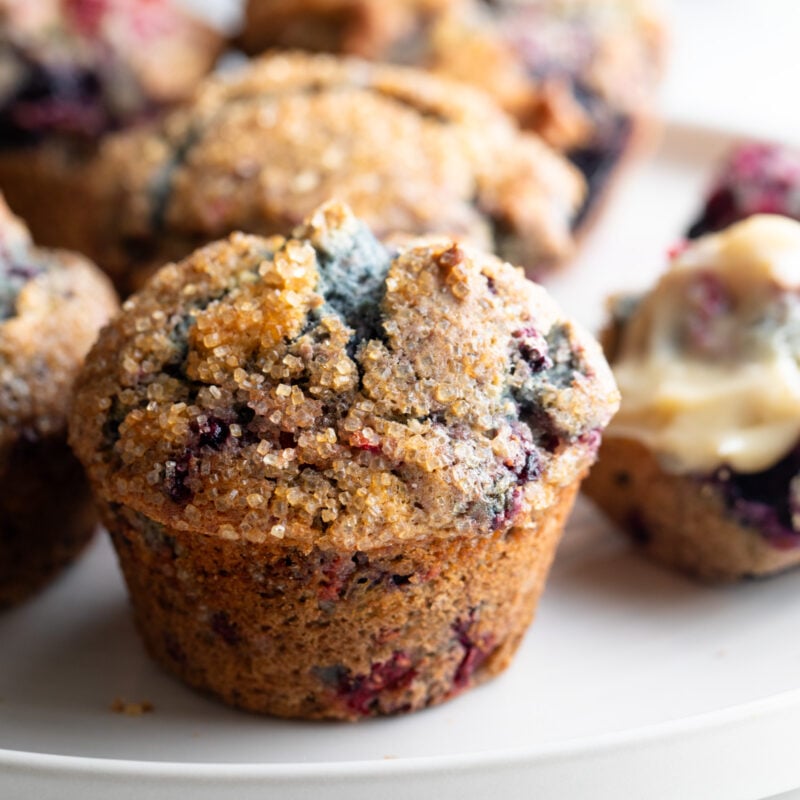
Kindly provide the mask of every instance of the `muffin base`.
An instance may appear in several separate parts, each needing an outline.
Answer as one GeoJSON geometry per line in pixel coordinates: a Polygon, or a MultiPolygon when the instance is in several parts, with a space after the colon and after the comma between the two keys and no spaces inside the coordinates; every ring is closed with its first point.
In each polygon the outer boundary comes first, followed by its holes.
{"type": "Polygon", "coordinates": [[[308,552],[275,540],[262,543],[224,539],[164,528],[129,508],[105,506],[103,510],[132,599],[137,626],[153,659],[189,685],[212,693],[233,706],[283,717],[345,719],[409,712],[440,703],[506,669],[531,620],[567,516],[577,492],[578,482],[563,490],[558,502],[530,522],[484,536],[410,542],[369,552],[312,549],[308,552]]]}
{"type": "Polygon", "coordinates": [[[93,254],[92,226],[97,224],[96,216],[97,206],[92,175],[92,157],[87,153],[72,151],[65,147],[44,144],[34,147],[0,151],[0,187],[13,212],[24,219],[37,245],[74,250],[89,255],[93,254]]]}
{"type": "Polygon", "coordinates": [[[91,539],[96,528],[97,518],[82,468],[63,440],[49,439],[36,442],[20,442],[13,448],[0,472],[3,490],[0,496],[0,609],[16,605],[44,586],[77,557],[91,539]]]}
{"type": "Polygon", "coordinates": [[[584,491],[604,512],[624,529],[645,553],[657,561],[706,581],[732,581],[737,579],[770,575],[800,564],[800,548],[784,549],[775,546],[757,530],[738,522],[728,511],[720,494],[713,486],[686,476],[664,472],[653,454],[639,442],[617,437],[606,437],[603,442],[598,460],[584,484],[584,491]]]}

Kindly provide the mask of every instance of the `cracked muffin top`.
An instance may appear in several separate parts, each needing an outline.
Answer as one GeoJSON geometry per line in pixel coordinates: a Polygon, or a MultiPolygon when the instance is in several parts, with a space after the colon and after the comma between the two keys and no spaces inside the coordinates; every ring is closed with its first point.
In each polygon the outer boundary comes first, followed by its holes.
{"type": "Polygon", "coordinates": [[[596,341],[564,317],[545,290],[494,257],[439,238],[390,251],[344,206],[329,202],[288,239],[235,234],[159,271],[102,334],[80,378],[71,426],[71,441],[103,501],[126,505],[168,526],[224,537],[265,541],[272,537],[305,547],[330,545],[368,550],[401,540],[489,533],[511,527],[522,509],[549,507],[561,488],[580,478],[588,467],[619,396],[596,341]]]}
{"type": "Polygon", "coordinates": [[[195,247],[235,230],[266,235],[290,233],[316,206],[332,197],[347,202],[380,238],[395,232],[415,234],[434,232],[458,236],[535,270],[570,252],[570,220],[582,196],[582,182],[575,170],[533,135],[523,134],[488,98],[472,90],[410,69],[300,53],[264,57],[233,75],[207,81],[190,104],[169,114],[157,128],[115,137],[104,150],[101,180],[109,194],[103,208],[111,215],[98,258],[124,285],[127,272],[138,265],[183,257],[195,247]]]}
{"type": "Polygon", "coordinates": [[[197,80],[211,68],[220,46],[219,36],[168,0],[0,0],[0,145],[10,146],[34,143],[49,135],[79,141],[91,141],[103,133],[146,118],[162,105],[179,100],[192,91],[197,80]]]}
{"type": "Polygon", "coordinates": [[[117,309],[116,298],[106,277],[92,264],[76,254],[35,248],[26,228],[10,211],[0,195],[0,462],[18,438],[33,440],[53,435],[64,435],[66,429],[67,399],[77,372],[99,329],[117,309]]]}

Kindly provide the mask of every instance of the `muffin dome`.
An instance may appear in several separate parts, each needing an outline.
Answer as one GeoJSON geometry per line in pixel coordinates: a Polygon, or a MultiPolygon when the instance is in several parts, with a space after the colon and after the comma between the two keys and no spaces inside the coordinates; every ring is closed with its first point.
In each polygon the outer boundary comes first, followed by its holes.
{"type": "Polygon", "coordinates": [[[535,270],[570,252],[570,220],[582,196],[582,179],[569,165],[533,135],[523,133],[489,98],[467,87],[439,79],[418,70],[299,53],[269,56],[255,61],[239,72],[206,82],[190,104],[170,114],[155,129],[120,136],[104,150],[101,182],[108,193],[102,211],[111,215],[98,258],[122,284],[137,284],[136,268],[186,256],[192,249],[237,229],[256,234],[287,234],[321,203],[333,197],[347,202],[380,239],[395,232],[411,234],[438,233],[460,236],[535,270]]]}
{"type": "Polygon", "coordinates": [[[424,243],[393,256],[341,205],[323,206],[292,239],[264,239],[237,234],[161,271],[142,292],[127,302],[122,315],[101,337],[82,377],[73,420],[73,442],[107,501],[127,504],[164,523],[224,537],[267,538],[368,549],[399,539],[453,536],[478,529],[487,533],[511,523],[522,492],[530,492],[535,506],[549,505],[552,489],[572,483],[593,457],[594,432],[607,422],[614,404],[615,387],[593,341],[564,319],[543,290],[503,263],[452,243],[424,243]]]}

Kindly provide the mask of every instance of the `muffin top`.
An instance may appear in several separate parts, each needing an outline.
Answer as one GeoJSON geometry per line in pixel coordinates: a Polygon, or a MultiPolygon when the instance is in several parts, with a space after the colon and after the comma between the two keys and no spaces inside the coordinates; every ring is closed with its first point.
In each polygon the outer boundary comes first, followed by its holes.
{"type": "Polygon", "coordinates": [[[622,394],[621,411],[608,429],[608,435],[637,439],[652,449],[670,471],[705,475],[723,466],[741,473],[757,473],[775,464],[797,446],[800,430],[800,223],[780,216],[759,215],[732,226],[720,234],[704,236],[681,252],[653,290],[640,299],[628,302],[613,338],[612,366],[622,394]]]}
{"type": "Polygon", "coordinates": [[[112,217],[105,229],[108,244],[101,263],[122,271],[144,257],[182,257],[193,248],[237,229],[264,235],[287,234],[321,203],[333,197],[348,202],[380,238],[395,232],[415,234],[438,232],[462,237],[533,269],[568,253],[571,244],[570,219],[583,194],[579,175],[536,137],[522,133],[488,98],[470,89],[413,70],[327,56],[284,54],[261,58],[234,75],[208,80],[189,105],[170,113],[156,129],[122,135],[107,143],[103,156],[103,182],[109,193],[103,205],[112,217]]]}
{"type": "Polygon", "coordinates": [[[19,438],[31,440],[53,435],[65,436],[68,398],[76,374],[99,329],[117,309],[116,298],[107,279],[96,267],[78,255],[66,252],[41,250],[33,246],[26,227],[11,213],[0,196],[0,459],[19,438]]]}
{"type": "Polygon", "coordinates": [[[618,394],[595,340],[567,320],[542,288],[526,280],[521,271],[466,246],[437,238],[390,251],[344,206],[332,202],[318,209],[289,239],[235,234],[159,271],[98,339],[80,378],[71,426],[71,441],[103,500],[126,505],[161,523],[205,534],[262,541],[278,538],[305,548],[315,544],[369,550],[402,540],[484,534],[512,526],[521,509],[546,508],[562,487],[580,478],[593,459],[600,433],[616,407],[618,394]]]}
{"type": "Polygon", "coordinates": [[[75,141],[91,140],[106,132],[142,119],[163,104],[176,101],[190,92],[199,78],[210,68],[219,48],[219,36],[167,0],[0,0],[0,145],[9,146],[31,143],[52,135],[75,141]]]}

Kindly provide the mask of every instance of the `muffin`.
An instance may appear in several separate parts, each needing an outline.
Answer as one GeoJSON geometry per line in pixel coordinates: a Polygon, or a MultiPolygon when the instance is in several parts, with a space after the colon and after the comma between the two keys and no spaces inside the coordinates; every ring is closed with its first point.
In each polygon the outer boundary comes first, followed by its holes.
{"type": "Polygon", "coordinates": [[[108,223],[96,226],[102,235],[96,257],[113,275],[124,292],[139,284],[148,267],[186,256],[192,249],[236,230],[265,235],[286,235],[321,203],[334,197],[350,204],[381,238],[395,231],[414,235],[432,232],[463,236],[479,246],[497,249],[504,258],[539,270],[570,252],[570,219],[582,196],[582,181],[570,166],[534,136],[524,134],[487,98],[472,90],[413,70],[301,53],[269,56],[232,75],[207,81],[191,103],[171,113],[154,129],[123,135],[110,142],[103,155],[104,214],[108,223]]]}
{"type": "Polygon", "coordinates": [[[431,0],[261,0],[249,0],[242,43],[253,53],[267,46],[296,47],[337,52],[420,66],[484,89],[525,127],[534,131],[569,158],[584,175],[589,191],[581,213],[572,221],[577,229],[587,222],[617,167],[650,128],[653,100],[662,71],[665,37],[661,20],[646,0],[431,0]]]}
{"type": "Polygon", "coordinates": [[[44,251],[34,247],[25,227],[12,215],[0,196],[0,480],[4,489],[0,497],[0,608],[16,604],[44,585],[78,554],[91,537],[97,521],[83,471],[68,448],[66,440],[68,398],[78,370],[99,329],[116,310],[116,300],[106,278],[93,265],[73,253],[44,251]]]}
{"type": "Polygon", "coordinates": [[[800,220],[800,151],[783,145],[763,142],[746,142],[734,148],[720,167],[700,213],[687,232],[688,238],[693,239],[708,233],[720,231],[734,223],[756,214],[778,214],[800,220]]]}
{"type": "Polygon", "coordinates": [[[690,574],[714,581],[770,574],[800,563],[800,334],[800,223],[780,216],[760,215],[698,240],[674,258],[671,267],[649,294],[617,304],[616,320],[609,330],[607,352],[622,395],[621,410],[608,429],[599,460],[586,483],[586,492],[653,557],[690,574]]]}
{"type": "Polygon", "coordinates": [[[0,0],[0,185],[12,207],[26,219],[36,240],[43,244],[81,248],[93,215],[84,213],[92,195],[88,170],[99,141],[110,131],[130,127],[152,117],[159,110],[187,96],[212,65],[221,44],[220,37],[169,0],[0,0]]]}
{"type": "Polygon", "coordinates": [[[82,372],[71,422],[71,442],[87,469],[130,590],[137,626],[151,655],[175,676],[238,707],[288,717],[349,719],[411,711],[441,702],[505,669],[532,617],[567,513],[619,397],[596,342],[564,317],[542,288],[527,281],[519,270],[461,244],[436,237],[390,252],[345,206],[324,205],[289,239],[235,234],[159,271],[102,334],[82,372]]]}

